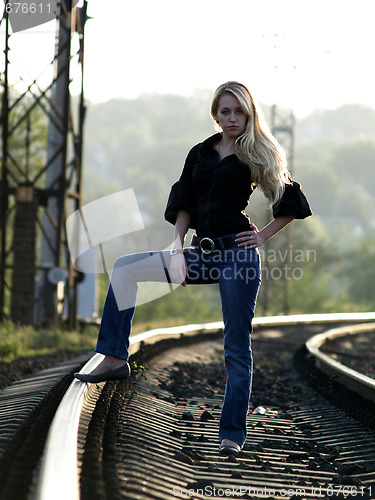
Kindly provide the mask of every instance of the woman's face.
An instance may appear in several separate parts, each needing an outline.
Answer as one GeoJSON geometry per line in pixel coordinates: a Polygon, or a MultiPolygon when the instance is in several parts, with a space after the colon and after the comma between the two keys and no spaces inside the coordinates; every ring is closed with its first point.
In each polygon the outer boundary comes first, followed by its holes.
{"type": "Polygon", "coordinates": [[[233,94],[226,93],[219,98],[218,109],[216,119],[223,131],[223,134],[232,139],[235,139],[245,132],[247,117],[243,111],[237,98],[233,94]]]}

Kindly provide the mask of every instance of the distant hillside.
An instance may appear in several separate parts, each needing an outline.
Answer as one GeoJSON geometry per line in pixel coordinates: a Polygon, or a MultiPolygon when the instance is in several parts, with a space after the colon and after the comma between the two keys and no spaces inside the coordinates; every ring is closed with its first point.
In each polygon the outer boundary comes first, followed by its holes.
{"type": "Polygon", "coordinates": [[[303,145],[312,144],[318,142],[326,142],[344,144],[352,143],[364,140],[375,140],[375,109],[357,104],[351,104],[332,110],[317,110],[305,118],[296,122],[296,137],[299,145],[303,145]]]}
{"type": "MultiPolygon", "coordinates": [[[[89,105],[86,123],[84,165],[85,180],[84,198],[89,201],[122,189],[134,188],[145,218],[150,224],[164,227],[163,212],[170,187],[179,177],[186,155],[191,147],[215,132],[209,112],[211,95],[202,91],[191,98],[172,95],[145,95],[133,100],[112,100],[101,104],[89,105]]],[[[363,106],[352,104],[333,110],[319,110],[296,122],[295,139],[295,162],[294,175],[302,184],[317,217],[321,217],[325,227],[342,234],[343,228],[349,225],[359,234],[375,234],[375,182],[373,173],[375,165],[375,110],[363,106]]],[[[256,220],[259,202],[256,196],[249,207],[256,220]]]]}

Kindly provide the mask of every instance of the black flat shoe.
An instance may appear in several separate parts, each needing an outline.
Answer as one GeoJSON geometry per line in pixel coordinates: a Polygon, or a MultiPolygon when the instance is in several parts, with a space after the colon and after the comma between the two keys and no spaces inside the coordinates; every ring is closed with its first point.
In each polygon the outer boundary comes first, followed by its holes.
{"type": "Polygon", "coordinates": [[[234,445],[221,444],[219,448],[219,453],[223,455],[236,455],[240,453],[241,449],[241,447],[235,443],[234,444],[234,445]]]}
{"type": "Polygon", "coordinates": [[[83,382],[96,383],[113,380],[120,380],[128,378],[131,373],[130,365],[126,362],[125,364],[117,369],[99,374],[93,375],[89,374],[85,374],[75,373],[74,376],[77,379],[83,382]]]}

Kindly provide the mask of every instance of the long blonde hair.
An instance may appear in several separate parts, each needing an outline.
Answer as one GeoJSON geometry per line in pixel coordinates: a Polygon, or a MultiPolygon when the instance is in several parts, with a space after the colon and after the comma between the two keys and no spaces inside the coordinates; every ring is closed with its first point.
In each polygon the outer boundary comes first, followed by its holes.
{"type": "Polygon", "coordinates": [[[262,113],[256,106],[254,100],[249,91],[243,84],[234,81],[230,81],[219,86],[216,90],[213,97],[211,107],[211,115],[217,124],[217,116],[220,98],[225,94],[231,94],[238,99],[242,110],[247,115],[247,120],[245,132],[236,140],[235,147],[236,154],[240,160],[249,165],[252,173],[252,184],[262,190],[265,195],[274,205],[278,203],[285,189],[285,184],[291,183],[291,176],[287,168],[287,163],[284,151],[269,129],[265,121],[262,113]]]}

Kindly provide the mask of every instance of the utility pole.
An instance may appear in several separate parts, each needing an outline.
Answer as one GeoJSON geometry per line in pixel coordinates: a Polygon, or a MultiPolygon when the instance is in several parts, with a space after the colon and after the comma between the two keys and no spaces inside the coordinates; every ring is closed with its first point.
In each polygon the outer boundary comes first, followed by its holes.
{"type": "Polygon", "coordinates": [[[9,112],[8,83],[9,51],[9,27],[8,14],[6,13],[2,22],[5,23],[4,71],[1,82],[2,90],[1,125],[2,150],[1,167],[0,202],[0,229],[1,233],[0,248],[0,321],[2,322],[5,317],[4,309],[5,299],[5,292],[7,284],[6,279],[6,269],[7,261],[6,257],[7,247],[7,233],[6,228],[9,209],[9,202],[8,198],[9,188],[9,184],[7,170],[8,148],[8,136],[9,122],[8,118],[9,112]]]}
{"type": "MultiPolygon", "coordinates": [[[[1,272],[0,289],[0,321],[8,318],[15,322],[35,325],[54,322],[58,315],[58,305],[62,309],[56,298],[57,284],[65,283],[71,305],[76,303],[76,275],[70,263],[65,232],[65,223],[68,207],[73,211],[81,207],[81,179],[83,123],[84,118],[83,77],[84,26],[87,19],[87,0],[83,1],[83,7],[76,7],[76,0],[65,0],[57,3],[55,49],[52,81],[41,84],[42,78],[32,76],[29,68],[23,72],[12,60],[12,37],[7,7],[0,24],[5,23],[4,66],[0,91],[2,92],[1,129],[2,147],[0,193],[0,268],[1,272]],[[81,94],[73,104],[70,96],[69,85],[73,79],[81,78],[81,94]],[[78,37],[78,51],[72,52],[72,37],[78,37]],[[78,102],[78,113],[72,113],[72,107],[78,102]],[[72,78],[71,69],[74,63],[77,70],[72,78]],[[41,150],[35,155],[36,140],[41,150]],[[44,133],[47,121],[48,133],[44,133]]],[[[69,325],[75,325],[75,307],[69,307],[69,325]]]]}
{"type": "Polygon", "coordinates": [[[61,226],[63,219],[63,213],[66,185],[65,174],[69,112],[69,82],[71,34],[71,0],[65,0],[56,23],[56,47],[55,51],[53,85],[51,91],[51,100],[50,104],[47,149],[47,163],[45,189],[48,194],[46,210],[43,215],[43,225],[44,229],[41,240],[41,247],[40,270],[36,288],[34,324],[38,324],[42,321],[50,323],[55,321],[56,307],[56,286],[61,277],[57,277],[58,281],[51,279],[54,270],[60,269],[60,260],[61,226]]]}
{"type": "MultiPolygon", "coordinates": [[[[276,105],[273,105],[271,111],[271,131],[285,151],[289,171],[293,176],[294,164],[294,136],[295,118],[293,112],[283,113],[277,109],[276,105]]],[[[285,259],[283,263],[289,270],[292,264],[290,257],[291,243],[291,226],[289,225],[285,228],[286,238],[286,246],[285,259]]],[[[289,279],[285,276],[284,283],[284,293],[283,297],[285,315],[289,314],[290,310],[289,283],[289,279]]]]}

